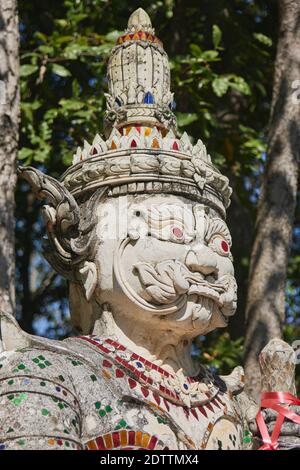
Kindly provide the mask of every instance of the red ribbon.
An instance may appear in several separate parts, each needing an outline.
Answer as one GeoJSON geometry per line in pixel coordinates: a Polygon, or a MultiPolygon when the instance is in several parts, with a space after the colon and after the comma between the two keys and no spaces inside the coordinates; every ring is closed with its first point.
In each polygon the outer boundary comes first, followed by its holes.
{"type": "Polygon", "coordinates": [[[300,425],[300,416],[299,416],[288,409],[290,405],[300,405],[300,400],[289,393],[283,392],[263,392],[261,398],[261,408],[270,408],[278,412],[278,414],[273,431],[271,436],[270,436],[262,414],[260,409],[256,417],[257,424],[262,437],[263,445],[257,450],[277,450],[278,446],[278,440],[283,422],[286,418],[300,425]]]}

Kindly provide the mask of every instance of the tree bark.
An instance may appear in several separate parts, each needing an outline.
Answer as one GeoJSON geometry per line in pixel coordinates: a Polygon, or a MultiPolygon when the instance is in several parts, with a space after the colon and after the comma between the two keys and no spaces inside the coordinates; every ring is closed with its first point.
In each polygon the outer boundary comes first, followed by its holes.
{"type": "Polygon", "coordinates": [[[300,4],[298,0],[279,0],[280,26],[275,67],[272,104],[268,139],[267,162],[258,207],[255,238],[251,258],[246,313],[245,363],[248,392],[258,401],[260,392],[260,375],[258,363],[258,354],[268,341],[275,337],[281,337],[283,324],[285,319],[285,298],[286,278],[296,203],[300,142],[300,97],[299,93],[300,83],[300,4]],[[298,97],[295,89],[298,85],[298,97]]]}
{"type": "Polygon", "coordinates": [[[15,290],[14,276],[15,270],[14,247],[14,192],[16,180],[15,166],[18,144],[19,106],[19,45],[18,18],[16,0],[1,0],[0,5],[0,309],[15,314],[15,290]]]}

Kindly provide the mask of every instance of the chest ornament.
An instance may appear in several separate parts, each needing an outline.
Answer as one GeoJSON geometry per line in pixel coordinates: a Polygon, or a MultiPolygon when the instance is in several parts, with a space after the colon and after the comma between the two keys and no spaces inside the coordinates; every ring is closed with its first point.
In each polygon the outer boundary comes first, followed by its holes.
{"type": "Polygon", "coordinates": [[[174,403],[189,408],[196,406],[207,404],[211,402],[218,406],[218,397],[220,389],[213,376],[209,371],[201,367],[197,376],[193,377],[189,377],[184,375],[181,369],[175,374],[171,374],[157,365],[130,351],[122,345],[109,338],[100,338],[96,336],[83,336],[79,338],[85,341],[99,350],[107,357],[103,360],[103,366],[109,368],[112,366],[109,360],[113,360],[114,364],[122,366],[122,369],[117,368],[115,372],[116,379],[124,377],[124,367],[128,373],[128,383],[130,388],[134,389],[139,382],[147,387],[140,387],[146,399],[148,393],[147,388],[149,388],[158,395],[157,400],[161,396],[174,403]]]}

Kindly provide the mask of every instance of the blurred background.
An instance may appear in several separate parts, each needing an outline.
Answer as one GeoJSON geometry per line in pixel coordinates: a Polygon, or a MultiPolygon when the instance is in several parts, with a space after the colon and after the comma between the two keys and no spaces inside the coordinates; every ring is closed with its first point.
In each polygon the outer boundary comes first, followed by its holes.
{"type": "MultiPolygon", "coordinates": [[[[108,55],[117,38],[126,26],[129,15],[138,7],[143,7],[151,17],[157,35],[163,42],[171,63],[172,89],[175,93],[177,119],[180,133],[185,130],[195,139],[201,138],[206,145],[214,163],[230,180],[233,191],[232,203],[228,212],[228,222],[233,238],[233,254],[238,287],[238,310],[228,328],[197,339],[194,354],[200,355],[202,360],[222,373],[227,373],[243,361],[243,339],[245,335],[245,311],[248,272],[254,233],[257,204],[266,156],[266,145],[272,93],[273,73],[278,30],[278,4],[274,1],[229,0],[151,0],[147,1],[125,0],[50,0],[46,2],[19,0],[19,11],[21,46],[21,106],[22,110],[19,158],[22,164],[32,164],[56,178],[70,165],[74,151],[86,139],[91,142],[95,134],[102,132],[102,117],[105,106],[104,95],[106,88],[106,67],[108,55]]],[[[17,317],[25,331],[53,338],[61,338],[76,333],[70,324],[66,282],[52,270],[42,256],[42,241],[45,231],[41,217],[40,204],[36,202],[26,183],[19,181],[16,199],[17,317]]],[[[285,339],[290,343],[300,337],[300,213],[298,200],[286,290],[286,322],[284,330],[285,339]]]]}

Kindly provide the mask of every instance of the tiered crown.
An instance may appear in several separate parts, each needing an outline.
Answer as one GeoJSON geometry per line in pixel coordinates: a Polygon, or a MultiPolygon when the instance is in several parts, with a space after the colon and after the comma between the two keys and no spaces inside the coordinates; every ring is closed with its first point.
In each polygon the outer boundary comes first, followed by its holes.
{"type": "Polygon", "coordinates": [[[173,95],[170,91],[170,70],[167,56],[160,41],[156,38],[148,14],[139,8],[130,17],[127,30],[118,40],[118,44],[112,51],[108,66],[108,79],[109,93],[107,97],[107,109],[104,120],[106,138],[102,138],[97,134],[92,143],[84,142],[84,148],[78,148],[73,160],[73,165],[63,176],[63,185],[77,198],[92,192],[101,187],[108,187],[108,196],[116,196],[127,193],[167,193],[178,194],[199,201],[212,207],[225,217],[225,211],[230,202],[231,189],[226,178],[213,166],[204,144],[200,139],[194,146],[185,132],[180,138],[176,133],[176,119],[171,109],[173,105],[173,95]]]}
{"type": "Polygon", "coordinates": [[[147,125],[155,125],[161,128],[176,130],[176,120],[172,110],[175,105],[173,95],[170,90],[170,69],[167,55],[163,48],[161,41],[155,36],[149,16],[143,9],[139,8],[129,18],[127,31],[117,40],[117,45],[112,51],[108,66],[108,76],[109,92],[106,96],[107,100],[107,110],[105,116],[105,132],[111,130],[112,126],[119,128],[125,125],[136,123],[147,125]]]}

